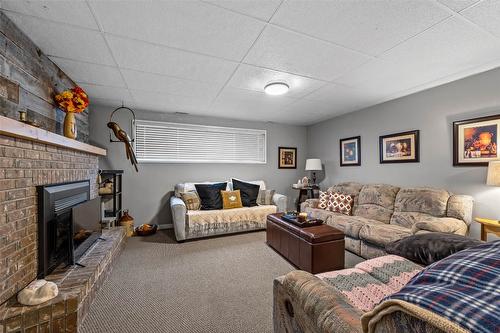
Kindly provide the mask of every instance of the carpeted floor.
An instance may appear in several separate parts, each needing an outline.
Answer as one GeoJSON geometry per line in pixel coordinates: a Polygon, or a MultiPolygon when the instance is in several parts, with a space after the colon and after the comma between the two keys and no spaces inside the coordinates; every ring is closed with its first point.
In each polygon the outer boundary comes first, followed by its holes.
{"type": "MultiPolygon", "coordinates": [[[[172,231],[161,231],[154,236],[130,238],[111,275],[99,291],[87,317],[82,326],[81,333],[121,332],[163,332],[201,332],[206,333],[227,332],[272,332],[272,283],[273,279],[294,269],[290,264],[265,244],[265,232],[256,232],[178,243],[174,242],[172,231]]],[[[346,266],[352,266],[359,258],[352,256],[346,256],[346,266]]]]}

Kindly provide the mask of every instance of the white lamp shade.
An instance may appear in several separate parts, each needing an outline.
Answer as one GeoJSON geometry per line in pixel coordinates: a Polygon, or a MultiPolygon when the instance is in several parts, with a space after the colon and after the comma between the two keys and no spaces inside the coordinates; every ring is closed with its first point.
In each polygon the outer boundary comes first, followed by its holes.
{"type": "Polygon", "coordinates": [[[500,161],[490,161],[488,165],[487,179],[486,184],[492,186],[500,186],[500,161]]]}
{"type": "Polygon", "coordinates": [[[307,159],[306,162],[305,170],[308,171],[318,171],[322,170],[322,164],[320,159],[307,159]]]}

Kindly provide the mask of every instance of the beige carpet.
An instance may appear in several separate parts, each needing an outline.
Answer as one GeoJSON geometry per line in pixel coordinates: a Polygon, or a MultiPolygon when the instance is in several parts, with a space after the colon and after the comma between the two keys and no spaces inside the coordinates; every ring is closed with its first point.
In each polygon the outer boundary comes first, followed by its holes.
{"type": "MultiPolygon", "coordinates": [[[[83,333],[123,332],[198,332],[202,333],[215,332],[272,332],[272,282],[274,278],[293,270],[292,266],[265,244],[265,232],[255,232],[180,243],[174,242],[172,231],[161,231],[154,236],[131,238],[118,260],[112,273],[99,291],[81,330],[83,333]]],[[[347,266],[352,266],[357,257],[349,256],[347,260],[347,266]]]]}

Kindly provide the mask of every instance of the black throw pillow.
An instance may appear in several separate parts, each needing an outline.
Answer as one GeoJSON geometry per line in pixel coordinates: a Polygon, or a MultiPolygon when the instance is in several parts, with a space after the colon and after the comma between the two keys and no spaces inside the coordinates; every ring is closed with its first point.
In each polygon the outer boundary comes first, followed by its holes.
{"type": "Polygon", "coordinates": [[[260,185],[243,182],[232,178],[233,190],[240,190],[241,199],[243,207],[248,207],[257,206],[257,199],[260,189],[260,185]]]}
{"type": "Polygon", "coordinates": [[[226,190],[227,184],[225,181],[224,183],[206,184],[195,184],[195,187],[201,202],[200,210],[215,210],[223,208],[221,192],[222,191],[226,190]]]}
{"type": "Polygon", "coordinates": [[[416,263],[426,266],[445,258],[459,251],[482,244],[483,242],[460,235],[445,233],[437,233],[433,232],[409,236],[386,245],[386,252],[390,254],[398,255],[416,263]]]}

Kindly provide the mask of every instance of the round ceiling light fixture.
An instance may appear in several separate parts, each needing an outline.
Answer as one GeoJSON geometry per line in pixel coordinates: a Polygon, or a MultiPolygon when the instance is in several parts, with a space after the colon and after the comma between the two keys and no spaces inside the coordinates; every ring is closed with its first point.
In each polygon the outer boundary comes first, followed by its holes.
{"type": "Polygon", "coordinates": [[[274,82],[267,84],[264,88],[265,93],[269,95],[282,95],[288,92],[289,90],[289,85],[283,82],[274,82]]]}

